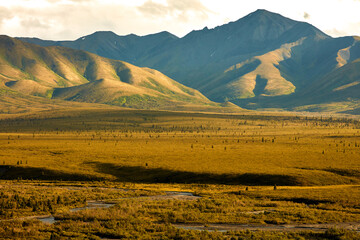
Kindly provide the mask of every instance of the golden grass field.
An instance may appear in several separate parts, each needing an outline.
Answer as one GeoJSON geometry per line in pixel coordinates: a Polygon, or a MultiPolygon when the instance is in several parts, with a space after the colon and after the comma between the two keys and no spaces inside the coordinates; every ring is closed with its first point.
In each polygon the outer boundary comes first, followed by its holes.
{"type": "Polygon", "coordinates": [[[0,206],[1,214],[0,233],[8,239],[28,239],[36,236],[40,239],[99,239],[103,238],[184,239],[359,239],[359,234],[352,230],[360,230],[360,213],[359,208],[360,190],[360,124],[359,120],[330,117],[297,116],[285,113],[258,113],[247,111],[242,114],[222,114],[104,109],[78,109],[37,112],[9,117],[3,116],[0,122],[0,193],[0,206]],[[112,201],[117,204],[112,208],[68,212],[71,208],[85,205],[88,200],[112,201]],[[151,196],[166,195],[166,191],[181,191],[190,192],[201,198],[144,198],[139,196],[151,196]],[[34,216],[52,214],[60,221],[50,225],[39,222],[36,218],[20,218],[26,216],[34,216]],[[222,231],[199,231],[195,225],[208,230],[217,229],[222,231]],[[278,230],[284,227],[294,230],[278,230]]]}
{"type": "MultiPolygon", "coordinates": [[[[0,145],[0,164],[15,166],[21,168],[36,168],[97,179],[153,182],[152,177],[167,182],[219,182],[238,184],[263,185],[323,185],[359,183],[360,171],[360,123],[354,120],[341,120],[291,116],[241,115],[234,115],[179,113],[121,110],[94,110],[69,113],[46,113],[51,116],[32,115],[1,121],[0,145]],[[191,174],[188,178],[181,179],[182,174],[191,174]],[[144,174],[138,177],[137,170],[144,174]],[[243,177],[247,173],[249,180],[243,177]]],[[[27,179],[32,176],[22,176],[27,179]]]]}

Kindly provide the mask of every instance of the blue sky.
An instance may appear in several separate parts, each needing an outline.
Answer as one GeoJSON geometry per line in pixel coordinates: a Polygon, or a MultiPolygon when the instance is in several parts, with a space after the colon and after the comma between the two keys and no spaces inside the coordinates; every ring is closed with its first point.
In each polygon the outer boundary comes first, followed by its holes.
{"type": "Polygon", "coordinates": [[[249,1],[237,0],[0,0],[0,33],[11,36],[23,36],[57,40],[72,40],[97,31],[113,31],[121,36],[132,33],[143,35],[154,33],[166,30],[180,37],[193,30],[200,29],[207,27],[212,28],[240,18],[258,9],[266,9],[296,20],[309,22],[328,34],[335,37],[349,35],[360,35],[360,0],[253,0],[249,1]]]}

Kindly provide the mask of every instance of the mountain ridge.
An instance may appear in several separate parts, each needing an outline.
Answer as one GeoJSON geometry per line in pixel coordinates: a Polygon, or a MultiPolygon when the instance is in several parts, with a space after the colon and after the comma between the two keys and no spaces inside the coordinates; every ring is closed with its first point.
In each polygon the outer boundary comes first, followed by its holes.
{"type": "MultiPolygon", "coordinates": [[[[345,67],[360,58],[359,37],[349,37],[333,38],[309,23],[294,20],[263,9],[259,9],[235,21],[210,29],[195,30],[180,38],[167,33],[151,35],[155,41],[139,37],[150,46],[146,52],[142,50],[137,52],[131,49],[142,49],[136,47],[127,45],[119,52],[110,43],[106,45],[107,51],[97,52],[101,55],[105,55],[110,58],[123,59],[128,59],[130,63],[158,70],[183,84],[196,89],[212,100],[220,102],[229,100],[235,102],[240,106],[253,109],[266,107],[279,106],[286,109],[291,109],[307,104],[319,104],[336,102],[338,98],[332,93],[335,88],[342,87],[335,84],[326,84],[327,80],[332,81],[341,81],[340,76],[336,77],[337,69],[344,67],[350,77],[346,81],[347,91],[337,91],[345,96],[340,98],[345,100],[348,94],[360,103],[360,97],[350,93],[352,88],[356,89],[357,75],[358,70],[354,67],[345,67]],[[314,93],[324,98],[313,98],[310,93],[314,93]],[[281,102],[277,99],[287,99],[281,102]]],[[[127,35],[122,38],[136,38],[136,35],[127,35]]],[[[96,50],[82,46],[86,50],[91,52],[96,50]]],[[[58,44],[52,41],[39,44],[58,44]]],[[[92,45],[98,45],[94,41],[92,45]]]]}
{"type": "Polygon", "coordinates": [[[216,108],[221,106],[209,100],[199,92],[176,82],[158,71],[148,68],[141,68],[122,61],[109,59],[87,52],[59,46],[43,47],[1,35],[0,40],[0,90],[7,91],[11,90],[27,95],[40,96],[46,98],[93,103],[98,103],[137,108],[154,109],[174,109],[178,107],[183,108],[187,105],[196,105],[216,108]]]}

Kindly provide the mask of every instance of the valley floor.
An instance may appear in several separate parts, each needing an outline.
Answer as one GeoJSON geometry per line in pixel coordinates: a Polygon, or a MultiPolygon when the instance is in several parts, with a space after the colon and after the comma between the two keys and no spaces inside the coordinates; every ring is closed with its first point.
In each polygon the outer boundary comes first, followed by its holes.
{"type": "Polygon", "coordinates": [[[230,239],[234,238],[275,239],[359,239],[360,209],[360,124],[358,120],[321,117],[248,113],[234,115],[105,109],[74,111],[51,111],[8,118],[3,117],[0,122],[0,236],[6,239],[122,239],[230,239]],[[85,208],[94,201],[98,203],[107,203],[109,207],[85,208]],[[45,215],[56,220],[53,224],[44,223],[38,219],[45,215]]]}
{"type": "Polygon", "coordinates": [[[359,198],[360,186],[294,187],[281,187],[275,190],[270,187],[254,187],[246,189],[242,186],[199,184],[148,184],[89,182],[31,181],[2,181],[0,189],[2,213],[0,223],[0,235],[6,239],[155,239],[241,239],[245,238],[266,239],[358,239],[360,235],[360,214],[356,200],[352,202],[346,197],[351,194],[355,200],[359,198]]]}

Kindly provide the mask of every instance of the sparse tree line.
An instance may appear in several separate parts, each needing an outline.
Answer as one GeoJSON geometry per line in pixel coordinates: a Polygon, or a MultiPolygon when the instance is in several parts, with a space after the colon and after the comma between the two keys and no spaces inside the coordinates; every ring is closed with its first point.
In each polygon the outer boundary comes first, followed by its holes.
{"type": "Polygon", "coordinates": [[[77,204],[82,204],[86,203],[86,197],[69,198],[68,196],[45,196],[39,197],[31,196],[25,197],[27,196],[21,196],[18,194],[8,194],[0,191],[0,212],[1,210],[0,216],[4,214],[8,210],[30,209],[34,212],[53,212],[57,208],[63,206],[67,206],[77,204]]]}
{"type": "Polygon", "coordinates": [[[281,127],[283,128],[292,125],[301,124],[308,127],[328,127],[345,128],[360,129],[360,121],[355,119],[327,117],[310,117],[288,116],[245,115],[212,115],[202,114],[204,115],[194,114],[192,117],[180,114],[174,114],[172,118],[189,122],[187,126],[182,125],[161,126],[161,123],[171,120],[167,118],[168,114],[163,114],[156,112],[152,113],[150,112],[136,117],[132,116],[111,117],[105,114],[100,118],[92,117],[85,119],[78,116],[56,117],[51,117],[47,118],[43,116],[28,118],[23,117],[11,119],[0,119],[0,132],[9,132],[7,131],[17,132],[21,130],[32,131],[35,129],[38,134],[42,132],[52,131],[61,132],[82,130],[80,131],[111,131],[115,130],[123,132],[127,131],[142,132],[158,132],[193,132],[214,131],[218,129],[219,123],[224,122],[228,125],[235,127],[238,126],[268,126],[272,125],[276,128],[281,127]],[[212,121],[207,124],[199,124],[199,121],[204,121],[205,117],[210,117],[212,121]]]}

